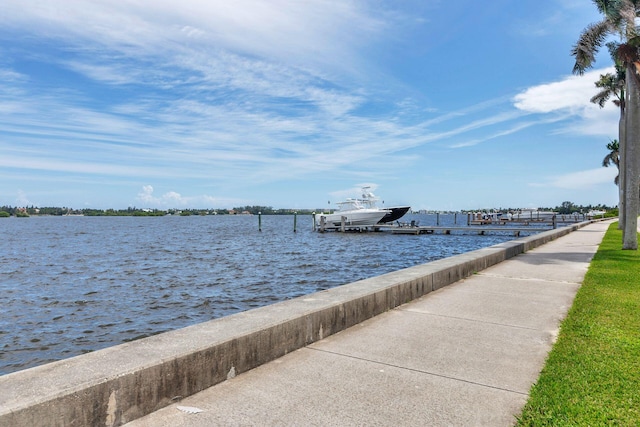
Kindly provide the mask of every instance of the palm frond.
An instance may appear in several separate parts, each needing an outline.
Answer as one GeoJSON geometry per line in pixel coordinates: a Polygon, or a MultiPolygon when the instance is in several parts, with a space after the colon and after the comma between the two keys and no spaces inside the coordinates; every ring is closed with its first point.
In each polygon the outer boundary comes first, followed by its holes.
{"type": "Polygon", "coordinates": [[[611,89],[607,88],[604,88],[590,99],[590,103],[598,104],[600,108],[603,108],[606,103],[609,99],[611,97],[612,93],[611,89]]]}
{"type": "Polygon", "coordinates": [[[624,80],[625,68],[624,64],[618,56],[618,51],[620,47],[621,43],[616,41],[611,41],[606,43],[610,56],[614,64],[616,71],[619,80],[624,80]]]}
{"type": "Polygon", "coordinates": [[[638,6],[635,1],[627,0],[617,0],[618,5],[617,8],[620,19],[616,23],[619,28],[624,31],[624,38],[628,40],[636,35],[635,23],[635,19],[638,15],[638,6]]]}
{"type": "Polygon", "coordinates": [[[619,148],[619,142],[617,139],[613,139],[610,143],[607,144],[607,148],[609,152],[603,160],[602,165],[603,167],[607,167],[611,164],[613,164],[618,168],[620,163],[619,148]]]}
{"type": "Polygon", "coordinates": [[[637,0],[593,0],[593,2],[597,7],[599,11],[612,26],[614,28],[618,29],[622,28],[621,21],[624,19],[622,15],[630,9],[629,3],[635,3],[637,0]]]}
{"type": "Polygon", "coordinates": [[[630,46],[637,48],[640,46],[640,35],[636,35],[632,37],[627,41],[627,45],[630,46]]]}
{"type": "Polygon", "coordinates": [[[599,80],[595,82],[595,87],[602,89],[590,99],[590,102],[597,104],[602,108],[603,108],[607,101],[613,96],[616,98],[613,102],[618,106],[620,106],[620,98],[621,100],[624,84],[624,76],[621,80],[618,74],[606,73],[608,74],[601,74],[599,80]]]}
{"type": "Polygon", "coordinates": [[[594,3],[598,9],[600,13],[606,16],[609,16],[615,8],[616,3],[619,3],[615,0],[593,0],[594,3]]]}
{"type": "MultiPolygon", "coordinates": [[[[620,167],[619,145],[617,140],[612,140],[606,147],[611,151],[605,157],[602,162],[602,167],[608,167],[612,164],[616,166],[619,171],[620,167]]],[[[619,173],[614,179],[614,183],[619,186],[619,173]]]]}
{"type": "Polygon", "coordinates": [[[597,23],[591,24],[582,32],[577,42],[572,49],[571,53],[575,58],[576,61],[573,69],[573,73],[582,75],[584,71],[592,66],[595,60],[595,55],[599,50],[606,38],[612,31],[612,27],[609,20],[605,19],[597,23]]]}

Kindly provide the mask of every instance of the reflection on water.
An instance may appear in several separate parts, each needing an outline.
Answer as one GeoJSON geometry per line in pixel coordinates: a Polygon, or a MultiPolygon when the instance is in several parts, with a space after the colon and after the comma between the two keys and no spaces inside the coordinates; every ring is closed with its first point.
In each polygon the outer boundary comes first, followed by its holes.
{"type": "MultiPolygon", "coordinates": [[[[262,216],[262,233],[256,216],[168,216],[164,217],[41,217],[0,219],[0,229],[4,244],[0,275],[0,375],[196,323],[326,289],[354,281],[511,240],[512,235],[393,235],[389,233],[314,233],[310,216],[298,216],[297,233],[293,233],[293,216],[262,216]]],[[[408,215],[403,220],[417,219],[423,225],[435,224],[436,215],[408,215]]],[[[440,225],[451,225],[455,217],[440,215],[440,225]]],[[[458,216],[457,223],[466,224],[466,217],[458,216]]]]}

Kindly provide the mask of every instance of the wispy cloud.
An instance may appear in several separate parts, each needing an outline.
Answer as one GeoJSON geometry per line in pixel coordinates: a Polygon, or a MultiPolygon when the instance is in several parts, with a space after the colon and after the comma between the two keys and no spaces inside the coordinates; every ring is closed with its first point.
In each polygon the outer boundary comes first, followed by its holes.
{"type": "Polygon", "coordinates": [[[0,80],[4,81],[5,82],[22,82],[28,80],[28,77],[23,74],[22,74],[10,69],[4,69],[0,68],[0,80]]]}
{"type": "MultiPolygon", "coordinates": [[[[266,2],[257,0],[240,0],[224,3],[199,0],[183,0],[177,8],[174,1],[160,0],[144,5],[132,0],[123,0],[108,3],[91,1],[65,0],[54,2],[43,2],[28,8],[16,0],[8,0],[2,3],[5,19],[0,21],[5,27],[31,31],[39,36],[61,41],[74,49],[77,54],[118,53],[124,57],[150,58],[158,55],[169,60],[171,65],[183,68],[198,68],[203,65],[212,65],[211,74],[216,75],[216,66],[232,63],[241,70],[247,70],[242,61],[229,61],[235,51],[242,55],[235,58],[269,58],[270,62],[314,70],[314,74],[330,73],[334,69],[358,70],[357,62],[363,59],[356,49],[364,43],[371,43],[381,36],[392,16],[380,16],[380,9],[375,15],[365,8],[363,3],[353,2],[312,0],[303,2],[280,0],[266,2]]],[[[119,58],[110,55],[110,62],[119,58]]]]}
{"type": "Polygon", "coordinates": [[[544,182],[531,183],[530,186],[535,187],[550,187],[574,190],[586,190],[591,189],[600,184],[612,184],[617,173],[616,168],[599,168],[569,173],[557,176],[549,177],[544,182]]]}
{"type": "MultiPolygon", "coordinates": [[[[329,0],[240,0],[231,2],[181,1],[160,0],[144,5],[134,0],[106,2],[77,0],[42,1],[27,8],[18,0],[4,0],[0,17],[0,38],[21,40],[10,48],[19,60],[0,63],[0,134],[1,166],[15,170],[65,172],[71,179],[103,177],[109,180],[136,180],[135,188],[158,179],[214,181],[221,186],[232,186],[240,175],[248,182],[284,181],[307,176],[338,175],[369,183],[373,174],[393,178],[409,164],[418,163],[427,145],[463,150],[522,132],[531,127],[558,123],[554,131],[594,134],[603,130],[616,111],[608,106],[604,113],[588,102],[596,76],[573,77],[527,89],[516,96],[497,97],[469,105],[428,107],[410,96],[411,88],[395,89],[393,78],[377,80],[385,72],[380,59],[370,55],[380,44],[402,39],[407,16],[368,2],[329,0]]],[[[138,194],[138,200],[162,205],[221,200],[207,196],[186,196],[171,189],[158,196],[149,185],[138,194]]]]}
{"type": "MultiPolygon", "coordinates": [[[[548,2],[551,13],[544,15],[532,17],[528,16],[529,19],[523,19],[515,20],[512,24],[512,32],[526,38],[538,38],[551,36],[566,31],[575,31],[574,28],[581,28],[589,22],[593,22],[597,20],[597,10],[594,6],[592,9],[585,8],[584,2],[577,0],[554,0],[548,2]]],[[[536,7],[539,11],[544,9],[536,7]]],[[[575,33],[576,38],[579,33],[575,33]]]]}
{"type": "Polygon", "coordinates": [[[510,135],[521,131],[535,125],[539,124],[539,122],[530,121],[528,122],[523,122],[517,123],[508,128],[486,136],[482,138],[477,139],[473,139],[451,145],[452,148],[461,148],[473,146],[493,139],[501,137],[510,135]]]}

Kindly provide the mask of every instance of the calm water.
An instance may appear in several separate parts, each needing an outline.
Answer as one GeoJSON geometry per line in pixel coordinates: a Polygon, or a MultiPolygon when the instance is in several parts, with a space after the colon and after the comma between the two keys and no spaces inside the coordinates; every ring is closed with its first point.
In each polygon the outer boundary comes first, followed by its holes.
{"type": "MultiPolygon", "coordinates": [[[[41,217],[0,219],[0,233],[3,243],[0,282],[0,375],[88,352],[139,338],[341,285],[350,282],[511,240],[512,235],[393,235],[389,233],[314,233],[310,216],[297,216],[297,232],[293,233],[293,216],[262,216],[262,233],[256,216],[162,217],[41,217]]],[[[436,224],[436,215],[407,215],[403,220],[417,219],[423,225],[436,224]]],[[[455,217],[440,215],[440,225],[451,225],[455,217]]],[[[458,224],[465,225],[466,217],[458,216],[458,224]]]]}

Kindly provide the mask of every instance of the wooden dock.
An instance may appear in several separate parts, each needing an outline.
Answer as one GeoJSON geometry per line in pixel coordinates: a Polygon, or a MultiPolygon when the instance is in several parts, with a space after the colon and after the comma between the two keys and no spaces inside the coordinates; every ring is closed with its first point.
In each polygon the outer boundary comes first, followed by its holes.
{"type": "Polygon", "coordinates": [[[411,235],[434,234],[439,233],[448,235],[454,232],[460,233],[484,235],[490,233],[511,233],[517,237],[522,233],[534,233],[551,230],[555,227],[548,226],[544,227],[536,226],[491,226],[487,225],[481,226],[464,226],[460,225],[450,226],[431,226],[409,225],[392,225],[378,225],[371,227],[353,227],[349,226],[341,227],[327,227],[323,229],[318,229],[319,232],[328,232],[330,231],[351,233],[356,232],[389,232],[393,234],[406,234],[411,235]]]}
{"type": "Polygon", "coordinates": [[[453,232],[474,233],[480,235],[484,235],[488,233],[497,232],[503,233],[506,232],[511,233],[517,237],[522,233],[547,231],[553,229],[552,227],[533,227],[529,226],[521,227],[499,226],[498,227],[484,226],[409,226],[387,225],[382,225],[377,227],[382,231],[389,231],[393,234],[411,234],[415,235],[440,233],[445,234],[450,234],[453,232]]]}
{"type": "Polygon", "coordinates": [[[355,226],[345,222],[346,217],[343,217],[343,222],[340,226],[324,224],[322,221],[317,227],[314,220],[314,230],[321,232],[329,231],[346,232],[376,232],[385,231],[394,234],[406,234],[413,235],[443,233],[441,234],[449,234],[453,232],[483,235],[490,233],[510,233],[517,237],[522,233],[536,233],[555,229],[560,224],[577,222],[582,219],[576,215],[566,216],[539,217],[508,219],[494,218],[484,218],[467,214],[466,225],[458,225],[455,219],[453,225],[445,226],[440,226],[439,215],[435,225],[419,225],[419,221],[399,222],[384,224],[377,224],[373,226],[355,226]]]}

